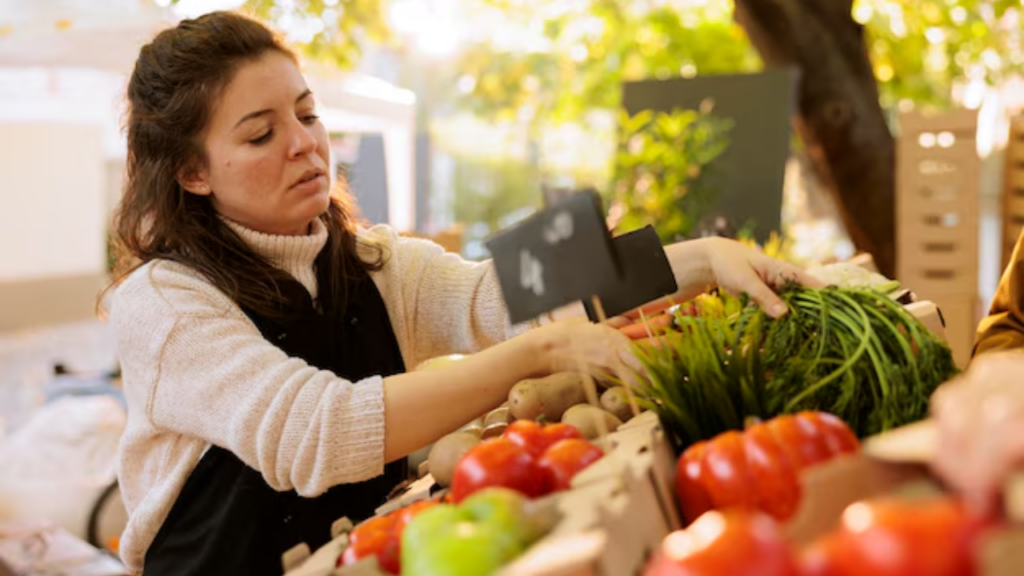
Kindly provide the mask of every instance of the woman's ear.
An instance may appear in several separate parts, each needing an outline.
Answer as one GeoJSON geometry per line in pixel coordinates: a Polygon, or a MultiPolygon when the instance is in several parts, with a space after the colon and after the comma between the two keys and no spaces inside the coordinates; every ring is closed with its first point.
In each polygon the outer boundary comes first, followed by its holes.
{"type": "Polygon", "coordinates": [[[182,188],[191,193],[202,196],[210,196],[212,192],[205,169],[198,169],[191,166],[178,172],[177,179],[182,188]]]}

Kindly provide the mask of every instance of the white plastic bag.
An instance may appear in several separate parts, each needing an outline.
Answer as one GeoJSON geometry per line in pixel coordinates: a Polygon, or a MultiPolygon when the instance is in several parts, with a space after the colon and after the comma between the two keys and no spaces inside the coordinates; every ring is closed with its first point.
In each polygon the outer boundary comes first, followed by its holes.
{"type": "Polygon", "coordinates": [[[115,480],[118,444],[126,423],[126,413],[118,400],[108,396],[63,397],[38,409],[24,425],[0,442],[0,520],[49,520],[81,539],[86,537],[89,515],[103,490],[115,480]]]}

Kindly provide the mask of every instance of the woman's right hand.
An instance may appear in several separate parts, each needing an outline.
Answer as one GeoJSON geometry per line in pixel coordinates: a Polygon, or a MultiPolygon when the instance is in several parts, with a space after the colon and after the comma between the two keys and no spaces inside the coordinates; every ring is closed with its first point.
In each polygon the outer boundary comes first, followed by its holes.
{"type": "Polygon", "coordinates": [[[537,352],[535,373],[540,376],[560,371],[577,370],[586,365],[596,373],[608,373],[624,376],[631,370],[638,371],[640,366],[632,352],[630,339],[620,331],[606,324],[594,324],[582,318],[555,322],[529,331],[521,337],[529,340],[537,352]]]}

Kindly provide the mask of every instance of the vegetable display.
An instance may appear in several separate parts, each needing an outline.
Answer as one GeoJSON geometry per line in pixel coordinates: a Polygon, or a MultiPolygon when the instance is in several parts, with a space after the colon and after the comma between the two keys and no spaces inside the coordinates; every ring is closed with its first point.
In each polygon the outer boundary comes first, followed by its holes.
{"type": "Polygon", "coordinates": [[[741,429],[747,417],[767,418],[807,410],[819,410],[838,415],[860,438],[925,418],[929,399],[935,388],[957,372],[948,347],[894,301],[869,288],[843,288],[809,289],[791,283],[779,292],[791,312],[774,320],[745,297],[705,297],[694,300],[698,314],[676,314],[677,331],[664,332],[656,345],[637,345],[637,354],[647,373],[637,390],[644,406],[656,410],[679,449],[729,430],[741,429]]]}
{"type": "Polygon", "coordinates": [[[860,444],[850,429],[839,419],[824,413],[806,412],[795,415],[785,415],[748,427],[744,432],[728,431],[709,441],[701,441],[688,448],[678,460],[676,478],[677,493],[684,516],[691,522],[709,510],[729,507],[764,511],[778,520],[787,520],[794,514],[800,501],[800,473],[803,469],[826,461],[839,455],[856,451],[860,444]]]}

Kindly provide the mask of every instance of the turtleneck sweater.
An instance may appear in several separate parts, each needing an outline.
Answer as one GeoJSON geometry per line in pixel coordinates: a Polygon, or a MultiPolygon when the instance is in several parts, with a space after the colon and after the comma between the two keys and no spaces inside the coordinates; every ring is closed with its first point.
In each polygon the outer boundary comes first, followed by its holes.
{"type": "MultiPolygon", "coordinates": [[[[359,482],[383,473],[385,428],[383,378],[373,377],[354,383],[289,356],[265,339],[236,303],[189,266],[158,259],[139,267],[118,286],[110,305],[110,316],[117,334],[124,390],[128,404],[128,423],[121,442],[118,479],[130,520],[121,540],[121,557],[132,571],[141,571],[146,553],[191,472],[211,444],[228,449],[261,474],[273,489],[314,497],[336,484],[359,482]]],[[[427,359],[450,353],[474,353],[526,330],[527,325],[510,326],[493,266],[488,262],[469,262],[429,241],[403,237],[384,225],[360,230],[361,239],[384,248],[384,268],[370,274],[383,298],[406,366],[411,369],[427,359]]],[[[327,242],[329,230],[317,219],[306,236],[283,236],[264,234],[225,220],[250,248],[274,266],[291,274],[316,298],[315,259],[327,242]]]]}

